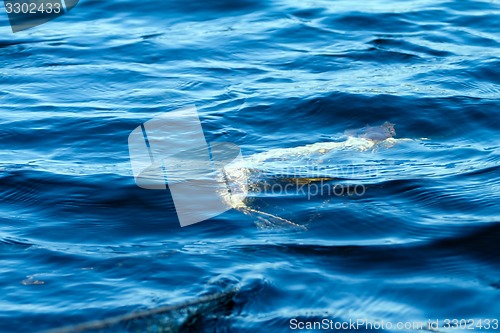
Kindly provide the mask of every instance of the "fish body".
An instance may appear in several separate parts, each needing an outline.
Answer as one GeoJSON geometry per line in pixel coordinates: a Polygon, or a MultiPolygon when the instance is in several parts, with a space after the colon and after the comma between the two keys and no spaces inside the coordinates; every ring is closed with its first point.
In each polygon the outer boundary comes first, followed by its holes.
{"type": "Polygon", "coordinates": [[[341,164],[340,154],[349,155],[354,151],[362,152],[374,149],[378,146],[392,147],[397,139],[392,139],[395,134],[394,124],[386,122],[380,126],[372,127],[368,126],[358,130],[346,131],[347,137],[345,141],[335,142],[323,142],[291,148],[279,148],[248,156],[237,162],[226,165],[220,174],[220,181],[225,182],[227,186],[220,192],[221,198],[230,206],[247,214],[253,213],[258,215],[261,220],[265,220],[267,225],[276,224],[303,228],[296,223],[275,215],[261,211],[249,206],[249,198],[253,192],[260,193],[268,181],[291,182],[298,185],[318,181],[326,181],[336,179],[334,175],[338,170],[334,164],[341,164]]]}

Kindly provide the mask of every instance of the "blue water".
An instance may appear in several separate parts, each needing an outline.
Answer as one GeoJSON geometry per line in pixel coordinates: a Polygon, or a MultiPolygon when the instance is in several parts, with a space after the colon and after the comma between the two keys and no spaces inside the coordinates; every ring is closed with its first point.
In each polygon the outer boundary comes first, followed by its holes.
{"type": "Polygon", "coordinates": [[[182,331],[289,332],[291,319],[310,321],[328,318],[340,321],[362,318],[395,322],[453,318],[478,319],[500,318],[500,2],[495,0],[333,1],[179,1],[82,0],[71,12],[54,21],[13,35],[3,9],[0,14],[0,286],[0,330],[4,332],[31,332],[104,319],[144,309],[194,302],[189,311],[179,306],[158,320],[112,325],[103,331],[143,331],[162,328],[182,331]],[[233,210],[204,222],[181,229],[169,192],[140,189],[133,180],[126,139],[132,130],[155,115],[195,103],[208,141],[233,142],[241,147],[243,155],[340,139],[346,129],[391,122],[396,124],[397,138],[413,139],[405,143],[357,154],[356,161],[376,166],[378,175],[367,182],[364,196],[323,196],[279,195],[256,198],[255,207],[292,220],[305,229],[263,227],[258,216],[233,210]],[[229,297],[205,307],[195,303],[203,296],[223,294],[232,289],[229,297]]]}

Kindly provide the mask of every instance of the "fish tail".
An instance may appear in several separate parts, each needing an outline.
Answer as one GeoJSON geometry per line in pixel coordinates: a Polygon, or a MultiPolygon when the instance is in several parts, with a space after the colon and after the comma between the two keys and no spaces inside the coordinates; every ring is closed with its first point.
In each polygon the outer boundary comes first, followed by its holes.
{"type": "Polygon", "coordinates": [[[254,213],[260,215],[264,220],[265,221],[271,224],[277,224],[272,221],[275,220],[280,224],[285,224],[294,228],[296,228],[302,230],[308,230],[305,226],[298,224],[287,219],[272,214],[257,210],[247,207],[245,207],[245,211],[248,212],[254,213]]]}

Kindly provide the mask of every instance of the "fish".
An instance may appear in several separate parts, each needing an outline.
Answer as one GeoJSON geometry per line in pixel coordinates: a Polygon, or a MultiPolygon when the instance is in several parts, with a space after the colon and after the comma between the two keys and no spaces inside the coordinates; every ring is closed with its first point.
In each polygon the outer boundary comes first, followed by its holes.
{"type": "Polygon", "coordinates": [[[318,182],[326,182],[338,179],[330,164],[340,152],[348,153],[355,151],[364,152],[382,147],[392,147],[397,141],[393,138],[396,134],[393,123],[385,122],[379,126],[368,126],[355,130],[344,131],[346,138],[342,141],[323,142],[290,148],[279,148],[247,156],[242,159],[224,166],[219,175],[219,181],[226,184],[219,193],[222,200],[231,207],[248,215],[256,215],[265,226],[286,226],[302,230],[307,229],[298,223],[271,213],[252,207],[252,194],[261,194],[268,188],[277,184],[284,186],[290,185],[297,186],[318,182]]]}

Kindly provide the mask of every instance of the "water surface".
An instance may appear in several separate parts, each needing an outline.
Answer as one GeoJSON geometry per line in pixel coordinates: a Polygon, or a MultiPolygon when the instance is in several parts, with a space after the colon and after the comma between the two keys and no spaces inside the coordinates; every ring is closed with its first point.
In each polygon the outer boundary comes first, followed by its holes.
{"type": "MultiPolygon", "coordinates": [[[[500,216],[499,100],[500,96],[500,3],[496,1],[302,1],[97,1],[83,0],[71,12],[55,21],[12,35],[5,14],[0,15],[0,224],[1,270],[0,329],[6,332],[28,332],[59,327],[189,301],[233,289],[234,294],[188,312],[181,307],[168,314],[161,326],[185,331],[288,332],[290,319],[319,320],[325,317],[340,321],[359,318],[397,322],[453,318],[497,318],[500,311],[500,216]],[[397,137],[413,139],[393,147],[331,157],[345,164],[372,166],[373,177],[357,181],[367,186],[363,196],[333,196],[276,195],[254,198],[253,206],[302,224],[306,230],[268,228],[257,216],[232,210],[203,223],[180,229],[169,192],[149,191],[137,187],[131,174],[126,138],[132,130],[155,115],[193,104],[197,105],[208,142],[235,142],[246,156],[274,149],[339,140],[346,129],[381,125],[385,120],[396,124],[397,137]]],[[[157,324],[157,320],[136,323],[140,331],[157,324]]],[[[129,322],[119,329],[132,330],[129,322]]]]}

